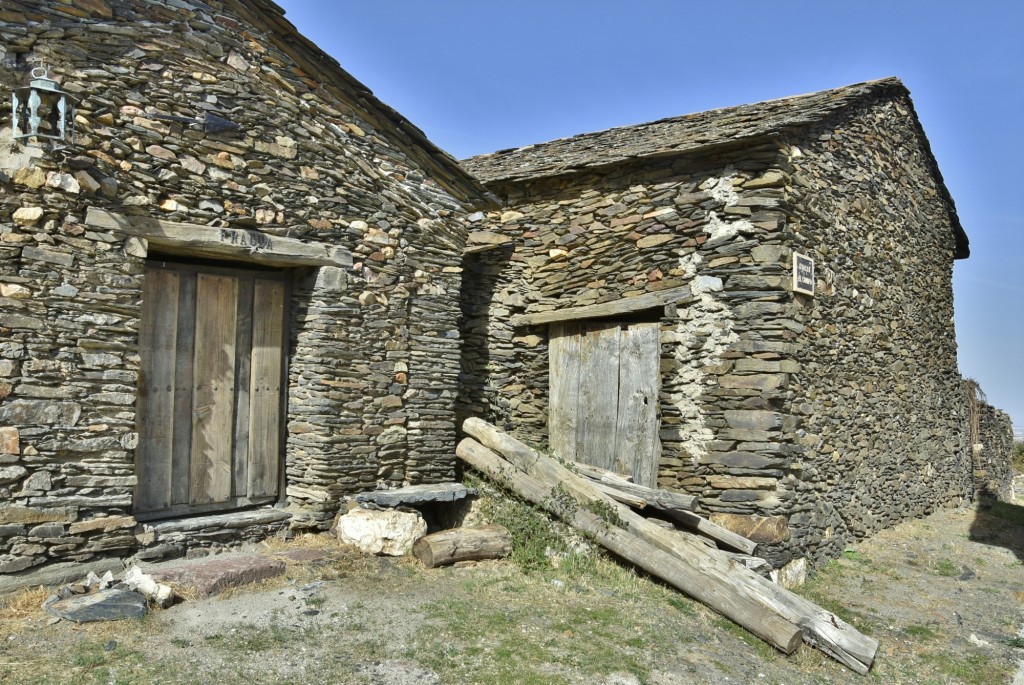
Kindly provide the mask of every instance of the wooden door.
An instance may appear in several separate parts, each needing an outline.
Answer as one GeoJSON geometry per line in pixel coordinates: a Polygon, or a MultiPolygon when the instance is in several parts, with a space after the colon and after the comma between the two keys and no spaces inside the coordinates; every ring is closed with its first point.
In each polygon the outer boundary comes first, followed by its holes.
{"type": "Polygon", "coordinates": [[[281,468],[281,438],[285,352],[285,322],[286,283],[281,272],[206,267],[151,261],[146,270],[140,328],[140,371],[138,401],[139,445],[136,452],[137,481],[134,512],[147,518],[236,508],[272,501],[278,497],[281,468]]]}
{"type": "Polygon", "coordinates": [[[659,328],[657,323],[617,323],[585,321],[553,324],[550,331],[550,366],[549,443],[554,454],[559,458],[588,464],[631,476],[636,483],[652,487],[656,484],[658,459],[660,455],[658,396],[660,385],[660,357],[659,328]]]}

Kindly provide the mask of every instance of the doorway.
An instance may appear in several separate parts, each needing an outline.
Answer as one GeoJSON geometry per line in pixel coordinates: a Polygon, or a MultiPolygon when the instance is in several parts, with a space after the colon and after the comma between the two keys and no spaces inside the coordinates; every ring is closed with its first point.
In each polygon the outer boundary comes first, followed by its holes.
{"type": "Polygon", "coordinates": [[[137,411],[139,442],[136,453],[135,515],[144,519],[233,509],[276,501],[281,488],[286,344],[285,304],[288,297],[287,271],[151,260],[146,265],[139,344],[140,362],[137,411]]]}
{"type": "Polygon", "coordinates": [[[658,396],[660,387],[660,357],[659,324],[651,322],[616,322],[588,320],[553,323],[550,328],[550,363],[549,442],[553,453],[561,459],[592,465],[632,477],[636,484],[655,487],[660,453],[658,396]]]}

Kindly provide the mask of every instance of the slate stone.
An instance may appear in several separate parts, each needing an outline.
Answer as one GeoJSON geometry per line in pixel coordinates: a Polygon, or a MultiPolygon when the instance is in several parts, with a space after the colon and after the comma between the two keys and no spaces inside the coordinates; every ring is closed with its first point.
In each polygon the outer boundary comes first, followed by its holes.
{"type": "Polygon", "coordinates": [[[356,495],[355,499],[359,504],[370,503],[383,507],[395,507],[403,505],[412,506],[423,504],[457,501],[472,495],[476,495],[476,491],[458,483],[443,483],[433,485],[423,484],[388,490],[364,492],[356,495]]]}
{"type": "Polygon", "coordinates": [[[155,581],[181,587],[190,587],[201,596],[210,596],[230,587],[234,587],[255,582],[284,574],[286,566],[284,562],[254,555],[223,555],[200,560],[178,562],[147,570],[155,581]]]}
{"type": "Polygon", "coordinates": [[[58,599],[56,594],[43,603],[43,609],[53,616],[75,622],[115,621],[145,616],[148,612],[146,598],[141,594],[131,591],[111,588],[83,595],[77,595],[64,599],[58,599]]]}

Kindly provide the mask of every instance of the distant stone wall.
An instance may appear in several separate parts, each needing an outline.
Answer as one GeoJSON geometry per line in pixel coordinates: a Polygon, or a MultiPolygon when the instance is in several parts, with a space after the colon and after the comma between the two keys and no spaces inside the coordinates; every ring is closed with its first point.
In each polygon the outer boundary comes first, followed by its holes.
{"type": "Polygon", "coordinates": [[[1012,460],[1014,439],[1012,423],[1008,414],[992,406],[982,399],[975,397],[974,401],[968,400],[971,425],[973,465],[973,473],[976,491],[979,496],[995,498],[1012,503],[1014,495],[1014,474],[1012,460]]]}
{"type": "MultiPolygon", "coordinates": [[[[431,178],[384,122],[361,109],[365,93],[324,89],[321,75],[307,73],[255,26],[232,14],[230,3],[55,1],[7,4],[0,25],[0,80],[6,86],[26,84],[30,67],[46,63],[80,101],[76,145],[64,155],[44,154],[10,146],[9,114],[0,114],[0,486],[0,573],[22,572],[49,562],[88,560],[99,555],[123,555],[161,542],[134,521],[138,334],[146,244],[114,230],[96,229],[83,223],[89,207],[202,225],[243,227],[272,238],[282,235],[350,250],[354,267],[292,268],[286,433],[286,493],[293,526],[326,527],[344,494],[391,485],[448,480],[454,475],[454,400],[460,344],[457,330],[460,250],[465,240],[465,206],[431,178]],[[149,115],[200,118],[208,111],[240,125],[236,133],[206,134],[202,127],[149,115]]],[[[232,534],[230,524],[209,540],[232,534]]]]}
{"type": "Polygon", "coordinates": [[[801,426],[793,441],[802,453],[801,494],[790,517],[790,529],[803,550],[815,557],[835,556],[854,540],[937,508],[972,498],[965,408],[956,358],[951,275],[955,237],[926,160],[923,137],[913,123],[911,102],[903,97],[870,102],[787,140],[791,182],[787,190],[796,215],[791,225],[793,247],[816,260],[817,292],[813,298],[795,294],[792,315],[800,370],[790,377],[791,407],[801,426]]]}

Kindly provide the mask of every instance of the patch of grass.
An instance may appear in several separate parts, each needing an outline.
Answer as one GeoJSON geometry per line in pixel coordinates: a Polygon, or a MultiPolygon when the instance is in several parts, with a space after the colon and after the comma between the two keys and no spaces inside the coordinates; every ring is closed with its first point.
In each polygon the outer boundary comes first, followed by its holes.
{"type": "Polygon", "coordinates": [[[1024,526],[1024,506],[1012,504],[998,500],[990,500],[991,508],[985,513],[992,517],[997,518],[1017,526],[1024,526]]]}
{"type": "Polygon", "coordinates": [[[44,600],[51,595],[52,591],[42,587],[36,588],[27,588],[7,596],[0,598],[0,623],[10,622],[21,623],[25,621],[41,617],[43,613],[41,606],[44,600]]]}
{"type": "Polygon", "coordinates": [[[843,551],[842,556],[843,559],[865,565],[872,565],[873,563],[871,559],[865,556],[855,548],[848,548],[843,551]]]}
{"type": "Polygon", "coordinates": [[[961,567],[952,561],[947,559],[942,559],[935,564],[934,571],[939,575],[945,577],[950,577],[959,576],[962,572],[961,567]]]}
{"type": "Polygon", "coordinates": [[[668,604],[688,617],[695,617],[697,613],[694,602],[679,596],[671,596],[666,599],[668,604]]]}
{"type": "Polygon", "coordinates": [[[926,625],[913,624],[903,629],[903,632],[907,635],[915,639],[925,641],[932,640],[939,637],[939,633],[926,625]]]}
{"type": "MultiPolygon", "coordinates": [[[[546,513],[521,500],[508,496],[502,496],[492,492],[480,497],[481,515],[490,522],[504,526],[509,532],[512,539],[512,551],[509,558],[526,573],[530,573],[551,568],[551,557],[556,556],[563,556],[571,551],[563,536],[546,513]]],[[[481,487],[482,493],[487,491],[481,487]]]]}
{"type": "Polygon", "coordinates": [[[921,660],[928,662],[943,675],[957,679],[966,685],[989,685],[993,683],[1008,682],[1012,668],[1009,664],[991,656],[980,654],[968,654],[956,655],[949,653],[927,652],[920,655],[921,660]]]}
{"type": "Polygon", "coordinates": [[[717,616],[713,621],[713,625],[718,629],[735,637],[754,649],[758,656],[762,659],[775,659],[779,654],[771,645],[751,633],[741,626],[724,617],[717,616]]]}
{"type": "Polygon", "coordinates": [[[1024,649],[1024,637],[1018,636],[1005,641],[1009,647],[1017,649],[1024,649]]]}

